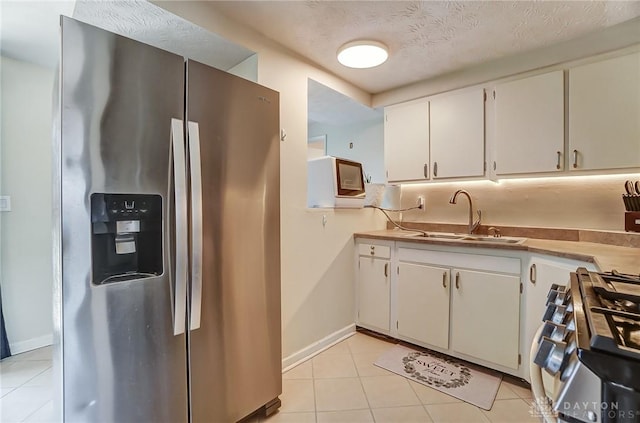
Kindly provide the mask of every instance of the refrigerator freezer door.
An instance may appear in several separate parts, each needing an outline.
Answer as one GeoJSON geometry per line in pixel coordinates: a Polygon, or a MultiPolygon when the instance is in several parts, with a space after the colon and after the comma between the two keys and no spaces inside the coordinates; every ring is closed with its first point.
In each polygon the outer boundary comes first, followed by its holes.
{"type": "Polygon", "coordinates": [[[203,243],[201,313],[200,327],[189,333],[191,379],[190,384],[191,415],[193,423],[237,421],[279,396],[281,391],[280,243],[279,182],[279,98],[278,93],[245,80],[192,61],[187,62],[187,119],[199,125],[202,183],[203,243]]]}
{"type": "MultiPolygon", "coordinates": [[[[63,379],[63,402],[64,419],[68,422],[186,422],[188,417],[186,334],[174,336],[173,323],[174,238],[171,145],[171,118],[184,120],[184,62],[183,58],[63,17],[62,23],[61,102],[61,137],[59,170],[62,187],[61,192],[62,284],[62,361],[54,357],[54,366],[62,366],[63,379]],[[162,244],[162,270],[154,275],[98,285],[91,282],[91,250],[92,224],[89,199],[93,193],[103,193],[160,196],[162,200],[162,232],[158,239],[162,244]]],[[[120,211],[117,206],[107,213],[144,214],[146,209],[129,201],[120,211]]],[[[126,260],[127,266],[135,266],[136,254],[143,255],[142,245],[137,244],[135,252],[113,256],[115,260],[126,260]]],[[[138,232],[130,235],[137,240],[146,229],[142,224],[138,232]]],[[[98,228],[108,235],[109,225],[98,228]]]]}

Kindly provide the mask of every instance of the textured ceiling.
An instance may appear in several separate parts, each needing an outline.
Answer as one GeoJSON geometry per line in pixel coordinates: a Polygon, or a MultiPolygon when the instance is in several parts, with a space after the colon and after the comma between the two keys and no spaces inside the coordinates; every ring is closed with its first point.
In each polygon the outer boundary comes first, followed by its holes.
{"type": "Polygon", "coordinates": [[[159,48],[178,54],[223,70],[227,70],[254,54],[254,52],[229,41],[167,11],[155,5],[143,0],[111,1],[78,0],[73,14],[74,18],[110,31],[159,48]]]}
{"type": "Polygon", "coordinates": [[[640,1],[625,1],[215,1],[210,4],[224,14],[252,28],[371,93],[380,92],[506,56],[572,39],[640,16],[640,1]],[[342,44],[357,39],[374,39],[384,43],[390,48],[390,60],[376,68],[365,70],[347,69],[337,62],[336,51],[342,44]]]}
{"type": "Polygon", "coordinates": [[[206,30],[155,5],[143,0],[109,1],[84,0],[70,1],[26,0],[0,0],[0,52],[6,56],[47,67],[53,68],[57,64],[59,51],[59,15],[71,16],[79,20],[128,37],[193,59],[220,69],[227,70],[255,53],[206,30]]]}

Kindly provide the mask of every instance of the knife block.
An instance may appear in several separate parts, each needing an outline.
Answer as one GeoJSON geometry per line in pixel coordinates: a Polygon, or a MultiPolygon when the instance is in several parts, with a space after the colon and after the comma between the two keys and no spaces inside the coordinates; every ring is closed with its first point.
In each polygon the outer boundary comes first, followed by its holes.
{"type": "Polygon", "coordinates": [[[625,214],[625,231],[640,232],[640,212],[636,211],[626,211],[625,214]]]}

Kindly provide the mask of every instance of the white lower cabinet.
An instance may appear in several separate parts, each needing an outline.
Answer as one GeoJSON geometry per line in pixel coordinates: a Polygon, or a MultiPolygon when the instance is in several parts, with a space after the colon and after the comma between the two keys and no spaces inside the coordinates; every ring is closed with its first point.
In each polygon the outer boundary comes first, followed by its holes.
{"type": "Polygon", "coordinates": [[[445,349],[449,348],[449,322],[450,270],[446,268],[409,263],[400,263],[398,272],[397,293],[397,332],[401,336],[445,349]]]}
{"type": "Polygon", "coordinates": [[[521,267],[519,258],[428,250],[401,247],[397,250],[397,282],[392,284],[392,303],[391,316],[396,318],[395,328],[391,328],[394,335],[401,339],[466,359],[475,358],[482,365],[494,365],[501,370],[512,369],[518,372],[520,355],[519,341],[520,325],[520,277],[521,267]]]}
{"type": "Polygon", "coordinates": [[[514,369],[519,367],[520,277],[516,276],[460,269],[452,269],[453,283],[451,298],[451,347],[454,351],[514,369]]]}
{"type": "Polygon", "coordinates": [[[397,241],[357,239],[356,244],[356,295],[357,325],[384,334],[529,380],[529,353],[534,334],[540,324],[545,307],[547,294],[552,284],[566,285],[570,275],[577,267],[598,270],[593,263],[540,254],[482,249],[444,248],[437,250],[397,241]]]}
{"type": "MultiPolygon", "coordinates": [[[[597,270],[595,264],[587,262],[557,257],[553,257],[537,254],[532,254],[527,265],[523,270],[524,292],[525,297],[523,317],[525,321],[523,337],[524,341],[523,349],[527,356],[536,331],[543,322],[542,318],[546,309],[547,295],[553,284],[564,286],[568,285],[571,272],[575,272],[578,267],[584,267],[588,270],[597,270]]],[[[528,369],[525,378],[528,380],[528,369]]]]}
{"type": "Polygon", "coordinates": [[[390,247],[384,245],[368,244],[359,244],[357,288],[357,321],[358,325],[385,333],[389,333],[390,311],[390,247]]]}

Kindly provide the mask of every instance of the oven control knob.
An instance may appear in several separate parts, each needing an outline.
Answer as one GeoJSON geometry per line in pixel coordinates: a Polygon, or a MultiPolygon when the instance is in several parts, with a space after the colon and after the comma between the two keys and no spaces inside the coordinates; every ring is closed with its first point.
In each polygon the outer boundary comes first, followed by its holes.
{"type": "Polygon", "coordinates": [[[568,316],[565,323],[566,327],[566,330],[569,332],[574,332],[575,330],[575,322],[573,316],[573,314],[572,314],[568,316]]]}
{"type": "Polygon", "coordinates": [[[571,296],[570,292],[566,291],[562,292],[559,292],[556,297],[555,302],[556,304],[567,305],[571,300],[571,296]]]}
{"type": "Polygon", "coordinates": [[[556,324],[550,321],[546,321],[542,330],[541,335],[538,341],[539,342],[545,337],[546,337],[554,341],[565,341],[565,338],[568,332],[567,326],[563,324],[556,324]]]}
{"type": "Polygon", "coordinates": [[[547,304],[552,303],[561,305],[565,305],[570,301],[571,297],[570,291],[550,290],[547,296],[547,304]]]}
{"type": "Polygon", "coordinates": [[[564,362],[565,356],[566,343],[554,341],[547,337],[543,337],[541,341],[535,358],[534,359],[534,363],[543,368],[550,374],[554,376],[561,370],[564,362]]]}
{"type": "Polygon", "coordinates": [[[564,324],[568,315],[572,314],[573,310],[572,302],[568,304],[566,305],[561,305],[551,304],[547,305],[547,308],[543,316],[543,321],[550,321],[557,324],[564,324]]]}
{"type": "Polygon", "coordinates": [[[561,372],[560,377],[561,382],[565,382],[572,377],[576,369],[579,362],[577,355],[570,355],[567,360],[561,372]]]}
{"type": "Polygon", "coordinates": [[[575,332],[569,332],[567,336],[565,337],[564,341],[567,345],[565,349],[565,355],[572,355],[576,349],[577,347],[575,332]]]}

